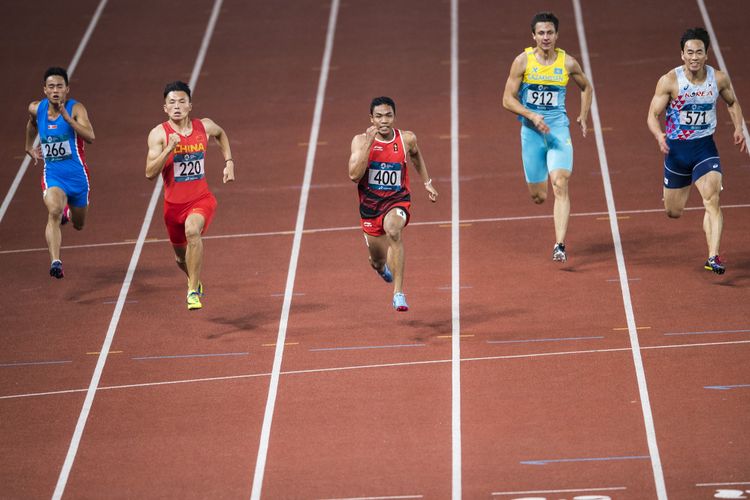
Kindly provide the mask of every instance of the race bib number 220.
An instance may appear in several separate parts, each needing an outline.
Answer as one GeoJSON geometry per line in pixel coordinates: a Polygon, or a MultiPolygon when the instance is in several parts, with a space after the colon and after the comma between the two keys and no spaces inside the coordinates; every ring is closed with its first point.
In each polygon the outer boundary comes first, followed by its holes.
{"type": "Polygon", "coordinates": [[[194,152],[196,153],[174,154],[174,176],[175,182],[184,182],[198,180],[204,178],[204,152],[194,152]]]}

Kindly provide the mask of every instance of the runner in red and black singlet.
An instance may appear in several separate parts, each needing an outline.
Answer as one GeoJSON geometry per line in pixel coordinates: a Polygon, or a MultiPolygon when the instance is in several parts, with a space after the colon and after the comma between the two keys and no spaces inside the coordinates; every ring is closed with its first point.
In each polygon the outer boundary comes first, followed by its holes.
{"type": "Polygon", "coordinates": [[[394,282],[393,308],[398,311],[407,311],[408,307],[403,290],[404,250],[401,233],[409,221],[411,201],[407,163],[407,155],[421,179],[431,201],[436,202],[438,193],[433,186],[415,136],[412,132],[395,129],[393,125],[395,118],[395,104],[390,97],[378,97],[372,100],[370,108],[370,120],[372,124],[365,133],[357,135],[352,140],[349,168],[350,179],[358,184],[361,224],[368,248],[370,264],[386,282],[394,282]]]}
{"type": "Polygon", "coordinates": [[[401,131],[393,128],[393,137],[389,140],[380,140],[376,136],[369,153],[366,172],[358,182],[358,188],[360,204],[360,214],[362,227],[365,232],[374,236],[379,236],[385,234],[382,225],[382,219],[389,210],[397,206],[402,207],[407,214],[407,225],[411,199],[405,149],[403,142],[401,131]]]}
{"type": "Polygon", "coordinates": [[[201,309],[202,305],[200,298],[203,294],[203,286],[200,280],[203,256],[202,235],[207,229],[213,217],[217,202],[208,187],[205,175],[208,137],[215,137],[224,158],[223,183],[234,181],[234,167],[228,137],[222,128],[210,119],[190,119],[189,114],[192,108],[190,87],[183,82],[177,81],[167,85],[164,92],[164,110],[170,119],[151,130],[148,139],[148,152],[146,166],[146,177],[153,180],[161,173],[165,185],[164,218],[171,243],[175,252],[177,265],[188,276],[187,306],[189,310],[201,309]]]}

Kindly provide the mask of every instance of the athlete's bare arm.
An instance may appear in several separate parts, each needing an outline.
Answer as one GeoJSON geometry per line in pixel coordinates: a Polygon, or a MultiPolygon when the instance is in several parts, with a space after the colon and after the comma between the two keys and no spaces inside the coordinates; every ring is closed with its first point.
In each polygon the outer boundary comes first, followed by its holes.
{"type": "Polygon", "coordinates": [[[582,134],[585,139],[587,132],[587,119],[590,109],[592,101],[593,91],[592,85],[586,76],[577,60],[568,54],[566,60],[566,69],[569,75],[577,85],[581,91],[581,108],[579,116],[576,120],[581,127],[582,134]]]}
{"type": "Polygon", "coordinates": [[[676,76],[673,69],[670,72],[662,76],[658,81],[654,95],[651,102],[647,118],[647,125],[656,140],[661,152],[666,154],[670,151],[666,141],[666,134],[662,129],[659,121],[659,117],[666,108],[673,96],[676,85],[676,76]]]}
{"type": "Polygon", "coordinates": [[[405,147],[407,148],[410,159],[415,168],[418,173],[423,184],[428,193],[428,197],[432,202],[436,202],[438,196],[438,192],[434,187],[432,181],[428,172],[426,164],[417,143],[417,139],[415,134],[409,131],[403,131],[402,136],[405,147]]]}
{"type": "Polygon", "coordinates": [[[72,117],[67,111],[65,107],[65,101],[62,99],[60,103],[50,102],[50,106],[57,110],[69,125],[76,131],[77,135],[83,138],[89,144],[93,143],[95,139],[95,135],[87,113],[87,111],[83,104],[77,102],[72,109],[72,117]]]}
{"type": "Polygon", "coordinates": [[[527,64],[527,56],[525,52],[517,56],[512,63],[503,94],[502,103],[505,109],[517,115],[522,116],[530,120],[539,131],[545,134],[549,132],[549,128],[541,114],[535,113],[522,105],[518,98],[518,94],[527,64]]]}
{"type": "Polygon", "coordinates": [[[231,149],[227,135],[223,129],[211,119],[207,118],[201,119],[208,136],[214,138],[222,152],[224,160],[223,179],[224,183],[235,181],[234,165],[234,161],[232,156],[231,149]]]}
{"type": "Polygon", "coordinates": [[[43,158],[40,145],[35,148],[33,146],[38,133],[37,126],[37,109],[40,101],[34,101],[30,103],[28,110],[29,112],[29,118],[26,125],[25,142],[25,152],[33,159],[35,164],[43,158]]]}
{"type": "Polygon", "coordinates": [[[365,133],[354,136],[351,145],[351,153],[348,166],[349,176],[352,181],[356,183],[363,177],[367,169],[367,163],[370,149],[375,139],[377,128],[374,126],[370,126],[365,133]]]}
{"type": "Polygon", "coordinates": [[[170,134],[168,140],[165,136],[164,128],[159,124],[150,131],[147,142],[148,146],[145,174],[148,179],[152,180],[160,174],[165,165],[169,155],[180,141],[179,135],[175,133],[170,134]]]}
{"type": "Polygon", "coordinates": [[[715,69],[715,75],[720,95],[727,105],[735,129],[733,135],[735,145],[739,146],[741,152],[750,152],[746,143],[743,129],[744,119],[738,100],[736,98],[729,76],[725,73],[715,69]]]}

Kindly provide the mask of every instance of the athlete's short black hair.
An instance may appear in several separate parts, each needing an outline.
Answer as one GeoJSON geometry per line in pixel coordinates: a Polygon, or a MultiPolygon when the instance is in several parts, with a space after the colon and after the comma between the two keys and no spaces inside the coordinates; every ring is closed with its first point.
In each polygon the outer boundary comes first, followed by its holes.
{"type": "Polygon", "coordinates": [[[710,44],[710,37],[708,33],[704,28],[700,27],[694,27],[686,30],[683,34],[680,40],[680,45],[681,51],[684,50],[685,43],[689,40],[698,40],[703,41],[706,52],[708,51],[710,44]]]}
{"type": "Polygon", "coordinates": [[[539,12],[532,18],[531,25],[531,31],[533,35],[535,32],[536,24],[542,22],[549,22],[553,23],[556,32],[558,31],[559,21],[555,14],[551,12],[539,12]]]}
{"type": "Polygon", "coordinates": [[[64,80],[67,87],[69,80],[67,72],[64,68],[60,67],[50,67],[44,72],[43,82],[46,84],[47,77],[54,76],[61,76],[64,80]]]}
{"type": "Polygon", "coordinates": [[[394,101],[392,98],[385,96],[379,96],[381,97],[376,97],[372,99],[370,106],[370,115],[372,115],[373,111],[376,106],[383,105],[389,105],[392,109],[395,116],[396,110],[396,106],[394,101]]]}
{"type": "Polygon", "coordinates": [[[186,83],[178,80],[178,81],[171,82],[166,85],[164,89],[164,93],[163,94],[165,99],[170,92],[175,91],[182,91],[186,93],[190,102],[192,98],[191,95],[191,91],[189,85],[186,83]]]}

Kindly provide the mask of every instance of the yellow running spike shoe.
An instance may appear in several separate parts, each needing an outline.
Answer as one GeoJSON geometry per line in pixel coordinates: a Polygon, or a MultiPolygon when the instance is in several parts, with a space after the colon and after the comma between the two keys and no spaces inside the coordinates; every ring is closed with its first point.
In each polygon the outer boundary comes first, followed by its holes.
{"type": "Polygon", "coordinates": [[[188,292],[186,301],[188,310],[194,310],[202,308],[202,304],[200,300],[200,293],[194,290],[188,292]]]}

